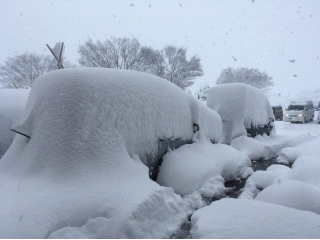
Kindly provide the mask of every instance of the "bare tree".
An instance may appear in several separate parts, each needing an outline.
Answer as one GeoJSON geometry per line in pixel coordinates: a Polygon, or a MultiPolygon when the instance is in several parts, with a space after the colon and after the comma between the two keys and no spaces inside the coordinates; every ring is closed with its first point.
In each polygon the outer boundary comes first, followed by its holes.
{"type": "Polygon", "coordinates": [[[200,60],[197,56],[194,56],[188,61],[186,56],[187,52],[187,48],[179,48],[175,46],[166,46],[162,51],[155,50],[149,47],[145,47],[141,46],[137,39],[119,38],[112,38],[103,42],[99,41],[95,43],[90,38],[82,45],[80,45],[78,51],[80,55],[79,62],[81,66],[97,67],[114,68],[140,71],[145,72],[164,78],[182,88],[183,89],[193,84],[192,80],[199,76],[203,76],[200,60]]]}
{"type": "Polygon", "coordinates": [[[51,56],[39,55],[35,53],[29,53],[25,53],[14,57],[9,57],[4,64],[0,66],[0,80],[4,87],[11,88],[22,88],[27,86],[31,86],[36,78],[41,75],[45,72],[50,71],[56,69],[56,64],[55,59],[51,56]]]}
{"type": "MultiPolygon", "coordinates": [[[[5,61],[4,65],[0,65],[0,81],[4,88],[23,88],[27,86],[32,86],[35,79],[44,73],[50,71],[55,70],[57,67],[56,60],[52,56],[26,52],[20,55],[14,57],[10,57],[5,61]]],[[[74,67],[76,66],[68,62],[65,62],[65,67],[74,67]]]]}
{"type": "Polygon", "coordinates": [[[164,78],[180,87],[180,88],[184,89],[189,86],[190,86],[194,83],[193,81],[196,77],[203,76],[203,73],[199,58],[195,55],[188,61],[186,56],[187,52],[187,48],[178,47],[171,45],[165,47],[163,51],[164,63],[164,78]]]}
{"type": "Polygon", "coordinates": [[[165,61],[161,51],[155,50],[149,47],[141,47],[140,54],[140,61],[139,59],[140,64],[139,71],[145,72],[164,78],[164,65],[165,61]]]}
{"type": "Polygon", "coordinates": [[[274,84],[272,80],[272,77],[270,77],[264,72],[261,73],[258,69],[256,69],[240,68],[235,70],[235,69],[229,67],[229,68],[223,70],[216,82],[216,84],[235,83],[239,82],[248,84],[264,91],[268,91],[270,86],[274,86],[274,84]]]}
{"type": "Polygon", "coordinates": [[[81,66],[98,67],[113,68],[124,69],[137,70],[141,67],[140,58],[140,52],[141,46],[139,42],[135,38],[131,39],[125,38],[116,38],[112,37],[112,38],[103,42],[99,41],[95,43],[90,38],[86,41],[84,45],[80,45],[78,51],[80,55],[79,62],[81,66]]]}

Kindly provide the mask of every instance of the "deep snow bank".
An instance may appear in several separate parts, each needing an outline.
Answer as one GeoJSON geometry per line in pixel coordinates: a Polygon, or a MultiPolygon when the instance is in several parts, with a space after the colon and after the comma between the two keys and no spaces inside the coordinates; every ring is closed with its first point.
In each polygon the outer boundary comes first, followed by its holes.
{"type": "Polygon", "coordinates": [[[320,220],[320,215],[310,212],[297,210],[272,204],[249,200],[229,199],[223,199],[212,203],[211,205],[203,208],[194,213],[191,219],[192,225],[191,234],[193,238],[237,238],[241,239],[282,238],[318,238],[320,234],[319,224],[320,220]]]}
{"type": "Polygon", "coordinates": [[[247,134],[246,128],[250,130],[251,126],[256,128],[268,124],[270,120],[274,118],[271,106],[265,94],[260,90],[254,87],[241,83],[233,83],[229,84],[224,84],[212,87],[208,90],[207,106],[217,112],[218,112],[222,119],[223,123],[223,129],[222,131],[223,135],[222,142],[228,144],[235,138],[243,135],[246,136],[247,134]]]}
{"type": "MultiPolygon", "coordinates": [[[[0,161],[0,238],[42,238],[46,237],[71,238],[85,237],[102,238],[168,238],[182,223],[189,211],[189,206],[171,189],[160,186],[149,179],[147,168],[134,153],[143,154],[153,148],[158,137],[192,137],[192,122],[199,123],[209,139],[218,135],[212,127],[206,132],[206,124],[201,122],[199,115],[201,108],[191,108],[188,95],[164,80],[143,73],[106,69],[79,68],[54,71],[43,75],[36,80],[27,103],[25,119],[18,129],[31,135],[31,139],[17,134],[9,149],[0,161]],[[198,110],[191,114],[191,109],[198,110]]],[[[211,111],[212,122],[220,120],[216,113],[211,111]]]]}
{"type": "Polygon", "coordinates": [[[10,130],[13,126],[17,124],[22,120],[26,104],[30,89],[0,89],[0,159],[7,150],[11,144],[16,133],[10,130]]]}

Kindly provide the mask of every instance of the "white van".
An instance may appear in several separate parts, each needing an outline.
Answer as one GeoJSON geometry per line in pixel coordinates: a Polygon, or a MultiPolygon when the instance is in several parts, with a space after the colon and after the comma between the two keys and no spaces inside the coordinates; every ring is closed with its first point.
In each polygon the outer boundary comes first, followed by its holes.
{"type": "Polygon", "coordinates": [[[314,115],[313,102],[311,101],[306,101],[304,102],[291,102],[287,109],[286,108],[286,113],[284,117],[284,121],[291,122],[300,122],[305,123],[311,121],[313,121],[314,115]]]}

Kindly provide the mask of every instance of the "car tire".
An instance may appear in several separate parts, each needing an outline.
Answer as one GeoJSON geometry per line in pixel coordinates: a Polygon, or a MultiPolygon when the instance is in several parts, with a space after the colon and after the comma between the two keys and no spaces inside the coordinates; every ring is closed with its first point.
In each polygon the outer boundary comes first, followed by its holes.
{"type": "Polygon", "coordinates": [[[306,118],[304,118],[302,122],[304,125],[306,122],[306,118]]]}

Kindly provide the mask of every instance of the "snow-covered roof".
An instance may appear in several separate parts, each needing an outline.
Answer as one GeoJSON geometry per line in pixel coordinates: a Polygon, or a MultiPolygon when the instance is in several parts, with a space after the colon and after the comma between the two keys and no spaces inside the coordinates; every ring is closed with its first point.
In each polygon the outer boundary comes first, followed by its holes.
{"type": "Polygon", "coordinates": [[[223,137],[222,142],[226,143],[230,143],[231,140],[239,136],[247,134],[245,128],[250,128],[252,124],[255,127],[267,124],[269,119],[274,117],[272,109],[268,99],[262,91],[256,88],[243,83],[231,83],[229,84],[224,84],[213,87],[209,89],[208,94],[207,106],[217,112],[218,112],[222,119],[223,123],[223,137]]]}

